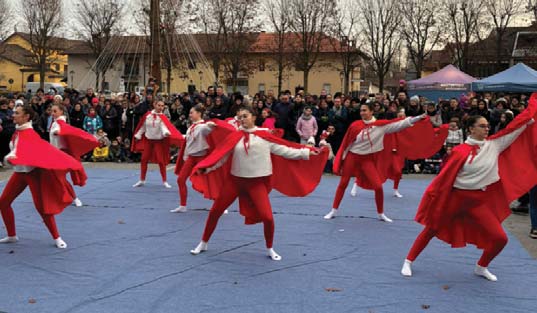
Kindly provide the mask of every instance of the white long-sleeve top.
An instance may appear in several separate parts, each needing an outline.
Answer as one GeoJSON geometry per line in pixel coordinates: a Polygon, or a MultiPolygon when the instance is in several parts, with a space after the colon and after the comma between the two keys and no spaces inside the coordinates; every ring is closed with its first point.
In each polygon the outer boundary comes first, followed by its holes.
{"type": "MultiPolygon", "coordinates": [[[[384,140],[384,135],[401,131],[409,127],[413,126],[413,124],[422,118],[419,116],[416,117],[409,117],[397,122],[395,122],[381,126],[373,126],[364,128],[357,136],[355,141],[350,146],[346,152],[345,150],[344,157],[345,157],[348,151],[360,155],[365,155],[374,153],[384,150],[383,142],[384,140]]],[[[370,124],[376,121],[375,117],[368,121],[364,121],[365,125],[370,124]]]]}
{"type": "Polygon", "coordinates": [[[186,145],[184,154],[183,158],[186,162],[188,156],[202,156],[206,155],[209,148],[206,137],[213,129],[210,125],[212,124],[207,124],[202,120],[193,123],[187,130],[185,137],[186,141],[186,145]]]}
{"type": "Polygon", "coordinates": [[[65,123],[66,119],[65,116],[60,116],[59,118],[52,123],[49,134],[50,141],[51,145],[52,145],[61,150],[66,148],[65,142],[64,141],[60,136],[60,126],[57,122],[57,120],[63,120],[65,123]]]}
{"type": "MultiPolygon", "coordinates": [[[[17,146],[19,141],[19,137],[15,136],[14,140],[10,141],[10,153],[6,155],[5,159],[8,163],[10,158],[12,158],[16,157],[17,150],[17,146]]],[[[29,166],[19,165],[15,165],[13,166],[13,170],[14,172],[23,173],[27,173],[31,172],[34,168],[35,167],[29,166]]],[[[29,122],[22,125],[16,125],[16,129],[17,131],[21,131],[26,129],[33,128],[31,122],[29,122]]]]}
{"type": "MultiPolygon", "coordinates": [[[[306,148],[297,149],[273,143],[253,134],[259,128],[255,127],[244,131],[249,133],[249,140],[248,153],[246,153],[244,145],[244,137],[240,139],[233,149],[233,154],[231,168],[231,175],[238,177],[248,178],[263,177],[272,175],[272,170],[271,153],[289,159],[301,159],[308,160],[310,151],[306,148]]],[[[227,155],[213,167],[208,169],[208,171],[214,170],[224,164],[229,155],[227,155]]]]}
{"type": "Polygon", "coordinates": [[[161,119],[162,113],[158,113],[154,110],[145,118],[145,123],[141,126],[139,130],[135,135],[135,139],[141,139],[143,134],[147,139],[154,140],[160,140],[170,135],[171,133],[170,131],[161,119]]]}
{"type": "Polygon", "coordinates": [[[475,157],[471,153],[462,168],[457,175],[454,184],[455,188],[467,190],[485,190],[487,186],[492,184],[500,180],[499,174],[498,161],[499,154],[503,151],[508,148],[511,143],[526,129],[527,125],[525,125],[520,128],[504,136],[490,140],[479,141],[469,137],[466,141],[467,144],[479,146],[475,157]]]}
{"type": "Polygon", "coordinates": [[[461,129],[457,129],[459,130],[448,130],[448,135],[446,139],[445,143],[450,144],[462,144],[464,141],[463,133],[461,129]]]}

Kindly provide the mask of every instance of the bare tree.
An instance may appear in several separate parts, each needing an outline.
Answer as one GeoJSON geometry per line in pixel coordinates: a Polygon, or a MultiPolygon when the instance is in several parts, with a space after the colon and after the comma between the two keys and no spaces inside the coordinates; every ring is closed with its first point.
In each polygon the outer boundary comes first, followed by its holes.
{"type": "Polygon", "coordinates": [[[291,45],[295,58],[295,62],[297,70],[303,71],[303,81],[304,89],[307,93],[308,88],[309,74],[316,63],[320,53],[323,42],[329,42],[326,33],[331,32],[334,26],[334,18],[337,5],[336,0],[291,0],[287,3],[291,21],[290,28],[294,33],[293,43],[291,45]]]}
{"type": "Polygon", "coordinates": [[[496,36],[496,72],[500,71],[501,67],[501,61],[502,43],[508,27],[513,16],[522,13],[522,0],[484,0],[484,4],[487,12],[492,19],[496,36]]]}
{"type": "Polygon", "coordinates": [[[0,0],[0,41],[4,40],[7,36],[14,29],[10,29],[13,24],[13,19],[12,21],[13,13],[11,7],[8,1],[6,0],[0,0]]]}
{"type": "Polygon", "coordinates": [[[265,5],[264,10],[267,12],[270,22],[275,33],[275,42],[276,50],[273,55],[277,65],[278,73],[277,71],[278,91],[278,95],[281,93],[283,84],[283,77],[285,69],[289,66],[289,62],[287,55],[289,51],[286,47],[288,44],[287,40],[289,36],[288,33],[290,25],[290,20],[287,9],[286,0],[266,0],[264,4],[265,5]]]}
{"type": "MultiPolygon", "coordinates": [[[[122,18],[124,14],[125,4],[123,1],[109,0],[79,0],[76,5],[75,14],[78,25],[78,35],[86,41],[91,49],[96,60],[100,59],[113,59],[111,58],[105,58],[102,54],[113,53],[110,49],[106,49],[112,37],[116,35],[120,35],[123,30],[122,18]]],[[[99,89],[101,75],[102,81],[101,89],[104,89],[104,84],[106,80],[106,73],[110,66],[109,62],[97,62],[92,68],[96,75],[95,90],[99,89]]]]}
{"type": "Polygon", "coordinates": [[[537,23],[537,1],[535,0],[526,0],[526,7],[525,5],[526,12],[529,12],[533,14],[533,23],[537,23]]]}
{"type": "Polygon", "coordinates": [[[421,73],[423,68],[424,60],[428,57],[439,42],[443,34],[444,26],[440,20],[438,9],[441,3],[440,0],[402,0],[400,3],[400,9],[402,14],[403,26],[401,31],[406,44],[410,59],[417,73],[417,78],[421,78],[421,73]]]}
{"type": "Polygon", "coordinates": [[[483,7],[483,0],[468,1],[464,0],[444,0],[442,8],[446,13],[446,20],[445,25],[448,25],[450,34],[453,36],[454,44],[454,53],[458,68],[464,71],[468,71],[469,64],[470,44],[480,37],[481,26],[483,25],[482,19],[483,7]]]}
{"type": "Polygon", "coordinates": [[[50,65],[53,60],[59,44],[59,40],[55,35],[59,33],[63,22],[62,5],[61,0],[21,0],[23,18],[23,22],[29,33],[29,40],[31,47],[32,56],[39,69],[40,77],[40,87],[44,89],[44,84],[46,76],[46,72],[50,69],[50,65]]]}
{"type": "Polygon", "coordinates": [[[245,52],[249,51],[251,46],[257,40],[257,35],[255,32],[259,30],[259,24],[257,20],[257,11],[256,9],[259,4],[258,0],[229,0],[225,7],[229,8],[219,17],[224,18],[219,22],[223,24],[223,29],[225,48],[225,60],[224,65],[227,70],[230,81],[234,92],[236,91],[240,72],[250,72],[251,68],[249,60],[245,56],[245,52]]]}
{"type": "Polygon", "coordinates": [[[352,1],[341,1],[339,4],[339,9],[336,14],[334,33],[335,38],[331,38],[332,45],[337,52],[341,59],[341,72],[343,75],[343,90],[344,94],[348,94],[351,75],[355,68],[361,65],[362,58],[362,54],[357,47],[357,40],[361,25],[360,23],[360,12],[357,6],[353,6],[352,1]]]}
{"type": "Polygon", "coordinates": [[[399,32],[400,28],[401,13],[397,0],[366,0],[361,3],[362,18],[364,25],[365,46],[370,54],[372,71],[376,74],[380,91],[384,90],[385,77],[389,72],[394,60],[394,55],[400,51],[400,47],[401,37],[399,32]]]}

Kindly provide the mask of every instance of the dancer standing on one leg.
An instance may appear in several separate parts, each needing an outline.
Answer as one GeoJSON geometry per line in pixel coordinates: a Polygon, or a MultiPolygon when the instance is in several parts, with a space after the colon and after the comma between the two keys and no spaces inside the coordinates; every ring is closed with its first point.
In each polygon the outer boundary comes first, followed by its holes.
{"type": "MultiPolygon", "coordinates": [[[[54,146],[70,155],[76,160],[80,160],[80,157],[92,150],[99,145],[98,140],[90,134],[78,128],[72,126],[66,123],[65,110],[64,106],[60,104],[54,104],[52,107],[52,116],[54,120],[50,129],[50,143],[54,146]]],[[[75,172],[71,172],[72,179],[75,184],[81,180],[86,180],[86,176],[84,171],[81,172],[85,177],[77,177],[75,172]]],[[[74,203],[77,207],[81,207],[82,203],[80,199],[75,196],[74,203]]]]}
{"type": "Polygon", "coordinates": [[[537,154],[535,147],[537,140],[537,132],[535,126],[528,127],[533,121],[537,107],[537,95],[534,95],[527,110],[521,114],[503,130],[487,139],[490,126],[487,120],[480,116],[472,116],[467,121],[468,130],[470,135],[464,144],[455,147],[448,161],[442,171],[433,181],[424,194],[415,219],[426,227],[420,233],[409,252],[401,270],[403,276],[412,276],[411,264],[420,254],[432,238],[436,237],[448,243],[453,247],[463,247],[468,243],[474,244],[484,251],[475,268],[475,274],[495,282],[498,278],[488,271],[488,265],[502,250],[507,243],[507,237],[501,225],[502,221],[510,215],[509,203],[527,191],[537,183],[537,154]],[[522,167],[512,166],[517,163],[525,165],[522,167]]]}
{"type": "MultiPolygon", "coordinates": [[[[24,190],[28,186],[32,195],[34,204],[54,240],[56,247],[65,249],[67,245],[61,238],[57,228],[54,215],[61,213],[65,207],[71,204],[74,198],[74,192],[72,187],[67,181],[65,176],[68,171],[77,172],[76,177],[84,178],[82,166],[80,162],[41,139],[39,135],[33,130],[31,121],[35,113],[29,105],[16,107],[13,117],[16,126],[16,130],[10,143],[11,152],[5,157],[5,164],[13,165],[13,173],[3,190],[0,200],[0,211],[7,230],[7,237],[0,239],[0,243],[12,243],[18,241],[16,233],[14,213],[11,206],[14,201],[24,190]]],[[[78,181],[77,184],[84,185],[85,181],[78,181]]]]}
{"type": "MultiPolygon", "coordinates": [[[[343,142],[336,156],[334,164],[334,173],[341,176],[340,182],[336,191],[333,207],[329,213],[324,216],[325,219],[330,219],[335,217],[340,204],[351,177],[356,177],[359,186],[365,189],[374,190],[378,216],[379,219],[386,222],[392,222],[392,220],[385,215],[383,207],[384,200],[382,184],[386,181],[388,174],[389,158],[382,159],[382,153],[385,153],[384,140],[385,135],[401,131],[412,126],[416,123],[422,121],[427,115],[412,117],[401,120],[376,120],[373,116],[373,104],[362,104],[360,108],[360,113],[362,120],[357,121],[352,124],[345,135],[343,142]]],[[[427,145],[430,141],[416,143],[415,149],[419,149],[419,145],[427,145]]],[[[415,137],[424,136],[432,135],[428,133],[423,134],[414,134],[415,137]]],[[[429,132],[433,132],[432,127],[428,121],[423,121],[423,123],[429,123],[429,132]]],[[[388,151],[391,155],[391,149],[386,147],[388,151]]],[[[410,136],[413,134],[404,134],[410,136]]]]}
{"type": "MultiPolygon", "coordinates": [[[[170,211],[173,213],[187,212],[187,189],[186,180],[190,177],[192,170],[199,162],[203,160],[210,151],[213,144],[210,143],[208,137],[217,127],[218,122],[220,133],[219,138],[223,139],[229,133],[236,130],[232,125],[225,123],[216,121],[216,123],[212,121],[206,122],[202,119],[205,110],[201,105],[197,105],[189,111],[189,117],[192,124],[187,130],[185,137],[185,141],[178,156],[175,171],[178,176],[177,183],[179,188],[180,202],[180,206],[170,211]]],[[[214,141],[219,139],[212,138],[214,141]]]]}
{"type": "Polygon", "coordinates": [[[190,252],[195,255],[207,250],[207,245],[221,215],[238,197],[239,201],[240,213],[245,217],[245,224],[253,224],[263,222],[266,245],[270,257],[274,260],[282,259],[273,249],[274,223],[271,205],[268,194],[273,187],[285,194],[291,196],[304,196],[312,191],[319,183],[327,156],[327,150],[322,150],[321,155],[315,150],[280,139],[266,131],[259,131],[255,125],[255,111],[250,107],[242,107],[239,112],[242,125],[240,131],[230,134],[215,151],[195,167],[196,172],[191,179],[196,190],[203,190],[205,197],[216,199],[209,213],[201,242],[190,252]],[[301,159],[310,161],[297,161],[301,159]]]}
{"type": "Polygon", "coordinates": [[[132,148],[132,152],[142,152],[140,180],[132,187],[139,187],[145,185],[146,174],[148,167],[148,163],[158,163],[163,184],[167,188],[171,188],[167,181],[166,167],[170,161],[170,145],[180,146],[184,138],[163,113],[165,106],[164,101],[157,101],[154,105],[154,109],[143,116],[139,123],[135,132],[132,148]]]}

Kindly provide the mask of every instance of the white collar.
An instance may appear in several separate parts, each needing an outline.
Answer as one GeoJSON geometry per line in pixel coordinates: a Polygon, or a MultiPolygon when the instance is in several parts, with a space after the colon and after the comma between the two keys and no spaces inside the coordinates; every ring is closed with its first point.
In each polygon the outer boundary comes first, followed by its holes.
{"type": "Polygon", "coordinates": [[[192,125],[202,123],[205,121],[202,119],[198,120],[200,121],[192,122],[192,125]]]}
{"type": "Polygon", "coordinates": [[[466,141],[467,144],[474,145],[483,146],[485,142],[485,140],[477,140],[469,136],[466,141]]]}
{"type": "Polygon", "coordinates": [[[376,120],[377,119],[373,116],[370,120],[367,121],[365,120],[362,121],[366,124],[370,124],[375,122],[376,120]]]}
{"type": "Polygon", "coordinates": [[[151,114],[156,114],[159,115],[164,113],[157,113],[156,110],[153,109],[151,112],[151,114]]]}
{"type": "Polygon", "coordinates": [[[16,130],[24,130],[28,129],[33,128],[32,123],[33,122],[27,122],[27,123],[20,125],[16,125],[16,130]]]}
{"type": "Polygon", "coordinates": [[[61,120],[65,122],[66,121],[66,117],[63,115],[59,117],[55,120],[58,121],[56,120],[61,120]]]}

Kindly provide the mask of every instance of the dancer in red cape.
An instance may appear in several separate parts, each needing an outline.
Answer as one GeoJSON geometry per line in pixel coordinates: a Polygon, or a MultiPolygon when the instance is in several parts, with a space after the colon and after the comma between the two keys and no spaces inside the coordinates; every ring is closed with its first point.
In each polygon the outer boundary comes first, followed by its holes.
{"type": "Polygon", "coordinates": [[[194,168],[194,173],[191,178],[194,188],[215,201],[209,213],[201,242],[190,252],[195,255],[207,250],[208,242],[217,224],[218,220],[226,208],[239,198],[240,214],[244,216],[246,224],[253,224],[263,222],[266,245],[268,253],[272,260],[278,260],[282,258],[273,250],[274,223],[271,206],[268,194],[274,188],[286,195],[298,197],[304,196],[313,191],[319,182],[327,159],[327,150],[318,151],[300,145],[288,142],[273,135],[266,131],[259,131],[255,126],[255,111],[250,107],[242,107],[239,111],[242,126],[238,132],[231,133],[211,154],[194,168]]]}
{"type": "Polygon", "coordinates": [[[180,202],[179,207],[170,211],[173,213],[181,213],[187,211],[187,188],[186,181],[190,176],[193,168],[209,154],[213,150],[216,143],[222,141],[229,133],[237,131],[232,125],[218,120],[206,122],[202,119],[204,113],[204,109],[201,105],[197,105],[189,111],[189,117],[192,124],[187,130],[183,144],[180,149],[175,168],[175,174],[178,175],[177,182],[179,188],[180,202]]]}
{"type": "MultiPolygon", "coordinates": [[[[31,107],[27,105],[17,107],[13,116],[16,126],[16,130],[10,143],[11,151],[5,158],[5,164],[13,165],[13,173],[6,185],[0,197],[0,211],[7,230],[7,237],[0,239],[0,243],[12,243],[18,241],[16,233],[14,213],[11,206],[14,200],[29,186],[34,204],[55,242],[56,247],[66,249],[67,245],[62,239],[57,229],[54,215],[61,213],[65,207],[71,204],[74,198],[74,192],[72,187],[66,179],[66,172],[71,171],[76,172],[79,177],[84,178],[82,165],[75,159],[46,142],[33,130],[31,120],[35,114],[31,107]]],[[[74,182],[82,187],[85,183],[85,179],[74,182]]]]}
{"type": "Polygon", "coordinates": [[[403,157],[411,159],[417,156],[422,156],[427,151],[434,138],[434,130],[425,115],[398,120],[376,120],[373,116],[373,103],[360,105],[360,114],[362,119],[351,124],[343,139],[342,144],[334,160],[333,172],[342,177],[336,191],[333,207],[329,213],[324,216],[325,219],[330,219],[335,217],[351,177],[355,177],[359,186],[365,189],[374,190],[378,216],[381,221],[392,222],[384,213],[383,184],[388,177],[392,159],[392,147],[385,146],[385,135],[403,131],[399,138],[404,139],[397,145],[398,153],[403,157]]]}
{"type": "MultiPolygon", "coordinates": [[[[64,106],[60,104],[54,104],[52,107],[52,116],[54,120],[50,129],[50,144],[72,156],[74,159],[79,160],[81,156],[91,151],[99,145],[98,140],[90,134],[78,128],[72,126],[66,123],[65,110],[64,106]]],[[[84,180],[87,178],[84,170],[77,172],[71,172],[72,179],[75,184],[79,181],[84,180]],[[76,173],[80,173],[84,177],[78,177],[76,173]]],[[[82,206],[81,200],[75,195],[74,203],[78,207],[82,206]]]]}
{"type": "Polygon", "coordinates": [[[170,145],[181,147],[184,138],[163,113],[165,105],[163,101],[157,101],[154,106],[154,110],[147,113],[142,117],[135,131],[132,148],[131,150],[135,152],[142,152],[140,180],[132,187],[139,187],[145,185],[146,174],[149,162],[158,164],[163,183],[166,188],[171,188],[167,181],[166,168],[170,160],[170,145]]]}
{"type": "Polygon", "coordinates": [[[502,221],[510,215],[509,204],[537,184],[537,127],[533,125],[537,110],[537,94],[533,94],[525,111],[520,114],[504,129],[488,138],[490,125],[486,119],[480,116],[471,116],[467,122],[469,136],[465,143],[455,147],[445,166],[427,189],[422,199],[415,219],[425,227],[412,246],[403,265],[401,272],[403,276],[412,276],[411,264],[419,255],[434,236],[455,247],[463,247],[468,243],[473,244],[484,251],[477,263],[474,273],[494,282],[498,278],[488,270],[489,264],[502,250],[507,243],[507,237],[501,225],[502,221]]]}
{"type": "MultiPolygon", "coordinates": [[[[388,161],[389,166],[387,170],[387,178],[393,180],[393,197],[402,198],[403,196],[398,189],[400,181],[401,180],[406,158],[399,153],[398,145],[400,141],[405,141],[405,136],[397,133],[387,134],[384,139],[384,151],[386,151],[385,156],[392,160],[388,161]],[[391,150],[391,154],[386,153],[391,150]]],[[[439,151],[443,145],[448,132],[448,126],[447,124],[435,129],[434,128],[435,136],[432,143],[428,148],[429,152],[422,153],[427,156],[433,155],[439,151]]],[[[351,191],[351,196],[355,197],[359,188],[358,184],[358,180],[357,178],[351,191]]],[[[404,109],[402,109],[397,113],[397,118],[405,119],[406,115],[404,109]]]]}

